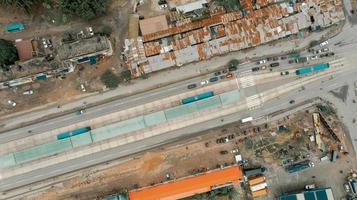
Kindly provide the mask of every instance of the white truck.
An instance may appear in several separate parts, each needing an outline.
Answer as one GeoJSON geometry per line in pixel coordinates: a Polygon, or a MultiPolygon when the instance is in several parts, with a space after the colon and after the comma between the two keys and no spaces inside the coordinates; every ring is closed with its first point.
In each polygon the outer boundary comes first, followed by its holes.
{"type": "Polygon", "coordinates": [[[253,117],[248,117],[243,119],[240,121],[243,123],[249,122],[253,120],[253,117]]]}

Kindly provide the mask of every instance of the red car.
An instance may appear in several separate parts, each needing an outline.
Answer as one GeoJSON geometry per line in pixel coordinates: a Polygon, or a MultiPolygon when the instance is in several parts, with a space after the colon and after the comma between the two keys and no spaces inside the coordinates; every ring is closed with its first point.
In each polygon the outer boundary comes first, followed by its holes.
{"type": "Polygon", "coordinates": [[[231,73],[229,73],[225,76],[228,78],[232,78],[233,76],[233,74],[231,73]]]}

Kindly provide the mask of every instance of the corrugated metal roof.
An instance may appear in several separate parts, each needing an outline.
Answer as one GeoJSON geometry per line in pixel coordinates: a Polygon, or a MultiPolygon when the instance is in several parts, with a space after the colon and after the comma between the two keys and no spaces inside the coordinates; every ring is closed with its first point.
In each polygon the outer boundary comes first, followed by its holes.
{"type": "Polygon", "coordinates": [[[222,169],[214,170],[205,173],[176,180],[153,186],[136,190],[130,191],[129,194],[129,200],[158,200],[162,199],[169,200],[179,199],[190,196],[194,195],[194,194],[207,192],[211,190],[211,187],[229,183],[237,184],[242,178],[242,174],[239,166],[233,166],[222,169]]]}

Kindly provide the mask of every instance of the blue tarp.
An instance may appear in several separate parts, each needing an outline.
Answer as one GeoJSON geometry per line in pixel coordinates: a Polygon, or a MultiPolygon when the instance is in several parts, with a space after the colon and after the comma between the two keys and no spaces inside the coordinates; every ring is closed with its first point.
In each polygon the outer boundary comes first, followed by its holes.
{"type": "Polygon", "coordinates": [[[91,65],[96,64],[97,60],[96,61],[96,56],[93,56],[89,58],[90,60],[90,64],[93,64],[91,65]]]}

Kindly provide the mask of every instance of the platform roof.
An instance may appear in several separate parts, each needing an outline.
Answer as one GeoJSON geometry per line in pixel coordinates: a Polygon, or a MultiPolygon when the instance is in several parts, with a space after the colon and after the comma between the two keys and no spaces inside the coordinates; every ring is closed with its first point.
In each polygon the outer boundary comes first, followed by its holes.
{"type": "Polygon", "coordinates": [[[129,194],[129,200],[159,200],[163,199],[168,200],[174,200],[179,199],[197,194],[206,192],[210,191],[213,186],[217,186],[229,183],[236,184],[242,179],[242,174],[241,170],[239,166],[235,165],[230,167],[209,171],[205,173],[197,175],[171,181],[161,184],[136,190],[130,191],[129,194]]]}

